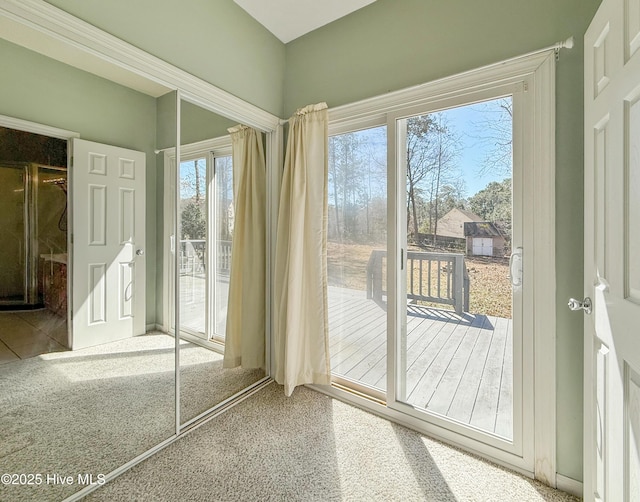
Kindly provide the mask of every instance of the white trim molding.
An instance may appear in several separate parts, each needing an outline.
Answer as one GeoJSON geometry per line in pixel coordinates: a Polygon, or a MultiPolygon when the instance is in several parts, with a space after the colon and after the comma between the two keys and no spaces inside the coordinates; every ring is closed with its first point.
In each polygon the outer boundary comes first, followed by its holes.
{"type": "Polygon", "coordinates": [[[58,128],[24,120],[2,115],[0,115],[0,126],[7,128],[13,129],[60,139],[67,140],[74,138],[79,138],[80,134],[78,133],[58,128]]]}
{"type": "Polygon", "coordinates": [[[535,120],[533,161],[534,205],[534,251],[532,259],[535,272],[533,301],[535,306],[534,327],[534,362],[535,388],[534,393],[535,411],[534,415],[535,431],[535,478],[555,487],[556,479],[556,298],[555,179],[555,59],[550,55],[534,72],[535,86],[535,120]]]}
{"type": "Polygon", "coordinates": [[[574,479],[564,476],[560,474],[556,474],[556,487],[557,489],[581,498],[583,497],[583,483],[574,479]]]}
{"type": "MultiPolygon", "coordinates": [[[[228,135],[189,144],[181,145],[180,149],[181,159],[184,160],[192,156],[205,155],[209,153],[213,153],[217,156],[231,155],[231,137],[228,135]]],[[[156,153],[164,152],[170,159],[175,161],[175,147],[165,149],[156,151],[156,153]]]]}
{"type": "Polygon", "coordinates": [[[274,130],[279,125],[279,118],[205,81],[103,31],[42,0],[0,0],[0,31],[4,39],[76,67],[155,97],[177,89],[182,90],[182,98],[205,109],[235,120],[265,132],[274,130]]]}

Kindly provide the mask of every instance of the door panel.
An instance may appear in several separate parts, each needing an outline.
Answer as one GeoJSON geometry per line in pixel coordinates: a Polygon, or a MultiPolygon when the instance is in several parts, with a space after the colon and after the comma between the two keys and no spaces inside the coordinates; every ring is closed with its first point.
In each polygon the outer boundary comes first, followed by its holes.
{"type": "Polygon", "coordinates": [[[231,258],[231,247],[233,236],[234,210],[233,201],[233,169],[232,156],[214,157],[214,171],[213,180],[209,183],[215,187],[213,205],[213,235],[215,235],[215,255],[212,261],[216,265],[209,268],[216,270],[215,281],[213,285],[213,295],[215,307],[211,306],[214,314],[211,325],[211,337],[224,342],[226,326],[231,258]]]}
{"type": "Polygon", "coordinates": [[[207,338],[207,268],[206,263],[208,251],[207,240],[208,217],[207,202],[209,195],[207,188],[207,181],[208,162],[206,157],[201,157],[194,159],[180,162],[180,177],[181,183],[180,192],[181,206],[180,210],[181,226],[181,234],[179,250],[180,254],[180,312],[181,328],[195,335],[207,338]]]}
{"type": "Polygon", "coordinates": [[[72,279],[73,313],[73,349],[87,347],[145,333],[145,273],[144,254],[145,232],[145,153],[74,139],[73,143],[74,161],[72,169],[73,218],[72,279]]]}
{"type": "Polygon", "coordinates": [[[638,482],[640,443],[638,436],[638,388],[640,365],[640,344],[637,337],[637,321],[640,317],[640,233],[637,228],[640,217],[640,158],[638,153],[640,129],[640,56],[637,52],[640,15],[638,2],[634,0],[604,0],[585,35],[585,265],[584,294],[593,299],[593,313],[585,318],[584,498],[589,501],[640,500],[640,486],[638,482]]]}
{"type": "Polygon", "coordinates": [[[387,163],[387,131],[385,125],[332,135],[329,140],[328,261],[328,293],[331,370],[335,382],[382,399],[387,386],[387,357],[388,295],[386,279],[388,226],[387,163]]]}
{"type": "Polygon", "coordinates": [[[530,285],[523,284],[522,271],[509,265],[509,253],[514,249],[521,263],[523,240],[523,194],[533,188],[524,179],[523,145],[515,131],[521,131],[524,101],[521,87],[512,86],[482,100],[466,102],[464,97],[448,108],[440,108],[433,112],[399,117],[391,121],[398,139],[397,162],[407,190],[399,189],[398,200],[402,255],[397,307],[401,322],[396,340],[396,391],[392,407],[426,421],[524,458],[531,449],[531,430],[522,416],[532,403],[526,400],[526,387],[532,380],[530,358],[523,351],[523,293],[530,285]],[[494,240],[489,237],[473,237],[468,250],[464,227],[468,221],[484,232],[499,231],[505,240],[505,251],[494,249],[494,240]],[[463,210],[455,203],[451,192],[458,186],[464,187],[459,196],[467,199],[463,210]],[[492,139],[483,147],[477,136],[492,128],[492,139]],[[497,141],[494,134],[499,136],[504,151],[492,150],[497,141]]]}

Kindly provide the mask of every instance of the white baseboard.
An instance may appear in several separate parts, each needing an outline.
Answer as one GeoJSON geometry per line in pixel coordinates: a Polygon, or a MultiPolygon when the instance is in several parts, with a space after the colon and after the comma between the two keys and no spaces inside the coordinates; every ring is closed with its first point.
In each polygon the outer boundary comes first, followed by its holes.
{"type": "Polygon", "coordinates": [[[151,331],[162,331],[162,326],[154,323],[151,323],[146,325],[146,331],[147,333],[151,331]]]}
{"type": "Polygon", "coordinates": [[[557,489],[571,494],[579,497],[583,497],[583,483],[579,481],[573,479],[556,473],[556,487],[557,489]]]}

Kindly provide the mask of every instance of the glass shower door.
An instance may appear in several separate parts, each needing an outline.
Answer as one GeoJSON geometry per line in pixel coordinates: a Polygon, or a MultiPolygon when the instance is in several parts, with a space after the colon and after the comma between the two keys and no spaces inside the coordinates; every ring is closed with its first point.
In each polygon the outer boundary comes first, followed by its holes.
{"type": "Polygon", "coordinates": [[[25,201],[26,197],[25,188],[25,171],[24,166],[0,166],[0,231],[2,235],[3,244],[0,248],[0,306],[20,305],[27,302],[26,248],[27,244],[25,237],[25,201]]]}

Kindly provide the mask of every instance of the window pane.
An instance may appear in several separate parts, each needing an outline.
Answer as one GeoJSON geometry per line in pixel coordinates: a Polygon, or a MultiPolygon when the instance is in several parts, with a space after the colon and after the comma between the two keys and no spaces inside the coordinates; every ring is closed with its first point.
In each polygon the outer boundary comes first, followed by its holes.
{"type": "Polygon", "coordinates": [[[205,335],[206,331],[206,269],[205,265],[207,229],[206,178],[206,159],[202,158],[180,163],[181,224],[180,257],[180,296],[181,328],[205,335]]]}
{"type": "Polygon", "coordinates": [[[513,344],[512,287],[508,278],[512,236],[512,98],[508,97],[450,109],[401,120],[399,125],[406,129],[407,186],[407,270],[405,299],[406,331],[402,333],[399,358],[400,400],[439,416],[511,440],[513,436],[513,344]]]}
{"type": "Polygon", "coordinates": [[[331,369],[334,376],[360,385],[384,390],[386,386],[386,328],[387,324],[386,301],[387,193],[386,126],[330,137],[329,147],[328,291],[331,369]]]}
{"type": "Polygon", "coordinates": [[[230,265],[231,259],[231,246],[234,221],[233,187],[232,156],[215,158],[216,216],[216,269],[215,292],[215,337],[224,338],[226,327],[230,265]]]}

